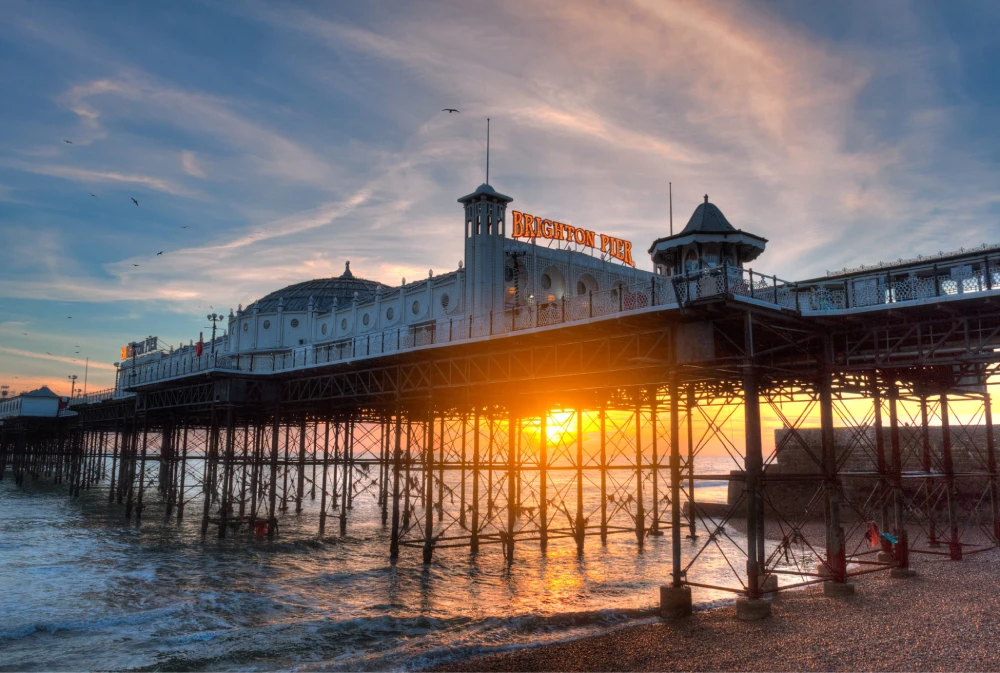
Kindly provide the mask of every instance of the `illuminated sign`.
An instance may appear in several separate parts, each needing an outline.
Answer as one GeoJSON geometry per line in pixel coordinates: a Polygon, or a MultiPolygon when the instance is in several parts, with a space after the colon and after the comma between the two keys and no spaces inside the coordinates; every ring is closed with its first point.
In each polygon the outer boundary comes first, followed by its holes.
{"type": "Polygon", "coordinates": [[[513,219],[512,238],[540,238],[570,242],[595,249],[599,247],[600,251],[633,267],[635,266],[631,253],[632,242],[603,234],[599,235],[600,246],[597,245],[598,236],[595,232],[563,223],[542,218],[513,210],[513,219]]]}
{"type": "Polygon", "coordinates": [[[121,360],[124,360],[153,352],[159,350],[158,345],[158,337],[152,336],[141,342],[133,342],[121,348],[121,360]]]}

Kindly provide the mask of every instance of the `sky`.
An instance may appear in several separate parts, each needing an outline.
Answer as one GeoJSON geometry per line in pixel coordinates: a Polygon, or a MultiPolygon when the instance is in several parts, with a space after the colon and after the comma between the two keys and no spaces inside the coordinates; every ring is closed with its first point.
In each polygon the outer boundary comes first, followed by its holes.
{"type": "MultiPolygon", "coordinates": [[[[515,200],[512,207],[631,240],[639,253],[669,231],[668,183],[673,185],[674,227],[681,228],[706,193],[734,225],[770,240],[754,269],[792,280],[818,276],[829,270],[1000,241],[1000,129],[1000,2],[688,2],[680,1],[268,3],[260,2],[85,3],[0,1],[0,359],[0,382],[18,391],[44,383],[67,395],[71,373],[92,390],[112,385],[120,346],[152,334],[175,347],[208,332],[207,312],[224,313],[290,283],[341,274],[347,259],[356,275],[393,284],[455,269],[463,253],[461,208],[455,201],[484,181],[487,116],[491,119],[490,184],[515,200]]],[[[635,255],[639,267],[652,269],[647,256],[635,255]]]]}

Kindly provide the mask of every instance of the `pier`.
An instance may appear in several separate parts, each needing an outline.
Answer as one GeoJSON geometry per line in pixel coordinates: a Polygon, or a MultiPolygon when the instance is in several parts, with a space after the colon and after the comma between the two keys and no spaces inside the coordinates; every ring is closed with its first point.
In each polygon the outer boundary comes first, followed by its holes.
{"type": "MultiPolygon", "coordinates": [[[[196,518],[205,536],[280,537],[282,519],[315,507],[315,536],[347,535],[359,500],[375,503],[379,524],[391,532],[387,560],[413,553],[429,564],[441,548],[499,546],[510,563],[521,548],[569,538],[581,555],[615,535],[633,536],[640,548],[649,536],[669,535],[674,563],[661,597],[665,617],[689,614],[692,589],[725,590],[739,596],[742,617],[766,616],[768,594],[820,582],[831,597],[851,593],[851,577],[878,571],[905,579],[913,554],[943,555],[956,561],[1000,543],[1000,497],[990,390],[1000,356],[1000,248],[986,247],[842,272],[794,283],[746,267],[763,249],[764,240],[718,222],[707,196],[685,231],[652,244],[655,273],[640,272],[567,250],[505,238],[505,197],[486,185],[461,200],[466,212],[467,261],[454,275],[408,284],[326,309],[300,296],[310,338],[262,347],[258,328],[240,327],[242,320],[264,320],[265,306],[231,315],[228,335],[150,358],[125,352],[116,388],[72,400],[69,413],[54,419],[9,416],[0,425],[0,478],[54,481],[75,498],[85,489],[106,489],[108,503],[136,524],[155,516],[168,521],[196,518]],[[732,582],[720,585],[698,581],[699,560],[720,553],[732,569],[732,582]],[[409,322],[368,325],[367,305],[378,317],[418,313],[417,300],[447,310],[409,322]],[[702,474],[696,460],[710,445],[731,455],[731,471],[702,474]],[[697,502],[698,481],[731,482],[726,506],[697,502]],[[780,420],[771,453],[761,414],[780,420]],[[778,526],[781,542],[765,544],[765,528],[778,526]],[[550,271],[564,257],[563,278],[550,271]]],[[[277,319],[292,308],[284,295],[274,302],[277,319]]]]}

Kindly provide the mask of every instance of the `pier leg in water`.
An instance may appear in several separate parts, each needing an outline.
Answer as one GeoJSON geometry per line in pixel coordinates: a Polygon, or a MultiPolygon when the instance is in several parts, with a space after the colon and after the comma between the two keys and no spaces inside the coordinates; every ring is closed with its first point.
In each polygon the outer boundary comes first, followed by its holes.
{"type": "Polygon", "coordinates": [[[461,417],[461,471],[460,494],[460,504],[459,525],[464,530],[468,530],[467,523],[466,479],[467,475],[467,458],[466,449],[468,425],[468,415],[463,413],[461,417]]]}
{"type": "Polygon", "coordinates": [[[210,509],[213,498],[214,488],[214,467],[217,461],[218,445],[218,438],[219,434],[216,409],[214,404],[211,411],[211,417],[208,440],[208,447],[203,473],[203,516],[201,524],[201,531],[203,535],[208,532],[210,509]]]}
{"type": "Polygon", "coordinates": [[[226,442],[223,462],[222,493],[218,533],[218,538],[226,538],[232,506],[231,490],[234,465],[235,438],[234,417],[234,407],[229,405],[226,412],[226,442]]]}
{"type": "Polygon", "coordinates": [[[330,423],[325,423],[323,456],[321,496],[318,535],[322,538],[325,533],[325,527],[327,512],[328,475],[329,459],[329,447],[330,423]]]}
{"type": "Polygon", "coordinates": [[[681,550],[680,482],[681,478],[679,436],[679,417],[678,390],[676,375],[672,375],[669,384],[670,412],[670,452],[671,488],[671,535],[672,569],[671,584],[660,588],[660,615],[666,619],[675,619],[687,617],[692,613],[692,600],[690,587],[683,584],[681,550]]]}
{"type": "Polygon", "coordinates": [[[470,551],[474,554],[478,552],[479,544],[479,509],[480,499],[479,495],[480,473],[480,444],[481,434],[479,409],[477,408],[474,413],[473,442],[472,492],[470,539],[470,551]]]}
{"type": "Polygon", "coordinates": [[[273,539],[277,532],[277,519],[276,515],[277,499],[277,483],[280,437],[280,406],[276,406],[274,414],[273,425],[271,436],[271,445],[268,514],[268,537],[273,539]]]}
{"type": "Polygon", "coordinates": [[[434,542],[434,520],[433,485],[434,475],[433,471],[434,465],[434,446],[433,437],[434,433],[433,412],[431,412],[430,420],[427,424],[427,441],[424,447],[424,466],[426,478],[426,497],[424,513],[425,517],[425,525],[423,555],[423,564],[431,564],[434,542]]]}
{"type": "Polygon", "coordinates": [[[185,423],[182,437],[181,458],[179,467],[180,473],[177,508],[177,521],[180,522],[183,517],[185,502],[188,446],[188,424],[185,423]]]}
{"type": "Polygon", "coordinates": [[[412,443],[413,439],[412,424],[408,417],[407,421],[406,440],[406,447],[404,459],[403,515],[402,526],[403,531],[409,530],[410,525],[411,511],[410,496],[412,481],[411,471],[412,457],[412,443]]]}
{"type": "Polygon", "coordinates": [[[401,423],[401,412],[397,404],[395,419],[395,445],[393,451],[392,498],[392,515],[390,549],[390,559],[393,563],[399,558],[400,519],[400,475],[402,450],[401,441],[402,428],[401,423]]]}
{"type": "Polygon", "coordinates": [[[645,526],[645,515],[643,497],[643,463],[641,433],[642,416],[641,403],[634,411],[636,438],[635,486],[636,490],[635,497],[636,502],[635,531],[639,549],[643,548],[646,531],[645,526]]]}
{"type": "Polygon", "coordinates": [[[600,431],[600,504],[601,511],[600,536],[602,545],[606,545],[608,533],[607,504],[608,500],[607,487],[607,473],[608,469],[606,451],[607,428],[606,427],[606,409],[602,406],[599,417],[600,431]]]}
{"type": "Polygon", "coordinates": [[[505,538],[505,558],[508,565],[513,564],[514,552],[516,516],[515,498],[517,471],[516,461],[517,423],[512,412],[508,417],[508,432],[507,455],[508,460],[507,479],[508,502],[507,507],[507,528],[505,538]]]}
{"type": "Polygon", "coordinates": [[[578,555],[582,556],[584,552],[584,544],[586,528],[583,512],[583,414],[582,409],[577,409],[576,445],[576,501],[575,535],[578,555]]]}
{"type": "Polygon", "coordinates": [[[144,424],[141,454],[138,473],[138,478],[139,486],[136,507],[136,526],[140,524],[142,512],[144,508],[143,501],[144,490],[146,478],[145,471],[148,441],[148,414],[144,420],[144,424]]]}
{"type": "Polygon", "coordinates": [[[548,410],[542,412],[540,423],[539,448],[538,462],[539,466],[539,526],[540,546],[543,553],[547,551],[548,532],[547,489],[547,465],[548,461],[547,450],[547,422],[548,410]]]}
{"type": "Polygon", "coordinates": [[[341,536],[345,536],[347,523],[346,519],[348,507],[348,492],[350,489],[349,470],[350,472],[349,447],[353,432],[353,425],[349,419],[345,419],[342,424],[343,432],[343,438],[342,461],[343,466],[341,490],[341,506],[339,520],[339,528],[341,536]]]}
{"type": "Polygon", "coordinates": [[[658,411],[656,387],[651,387],[649,392],[651,409],[650,413],[651,435],[651,472],[652,492],[651,496],[652,518],[649,535],[658,536],[663,535],[659,529],[659,492],[658,485],[659,467],[658,444],[658,425],[657,421],[658,411]]]}
{"type": "Polygon", "coordinates": [[[307,425],[304,419],[299,426],[299,453],[297,471],[296,506],[295,513],[301,513],[303,508],[303,504],[305,481],[306,443],[306,439],[307,425]]]}

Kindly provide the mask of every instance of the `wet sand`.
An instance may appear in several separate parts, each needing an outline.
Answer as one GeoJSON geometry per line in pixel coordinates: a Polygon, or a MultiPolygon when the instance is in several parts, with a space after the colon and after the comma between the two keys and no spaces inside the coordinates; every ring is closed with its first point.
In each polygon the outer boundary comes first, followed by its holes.
{"type": "Polygon", "coordinates": [[[484,656],[448,665],[438,670],[497,671],[544,671],[567,670],[606,671],[688,670],[711,671],[836,671],[869,670],[1000,671],[1000,550],[995,549],[955,562],[936,556],[914,555],[911,565],[918,573],[916,577],[897,580],[882,572],[855,579],[856,594],[848,598],[826,599],[820,587],[788,592],[773,600],[773,617],[758,623],[737,622],[733,605],[702,611],[679,623],[658,623],[625,628],[607,634],[567,642],[484,656]]]}

